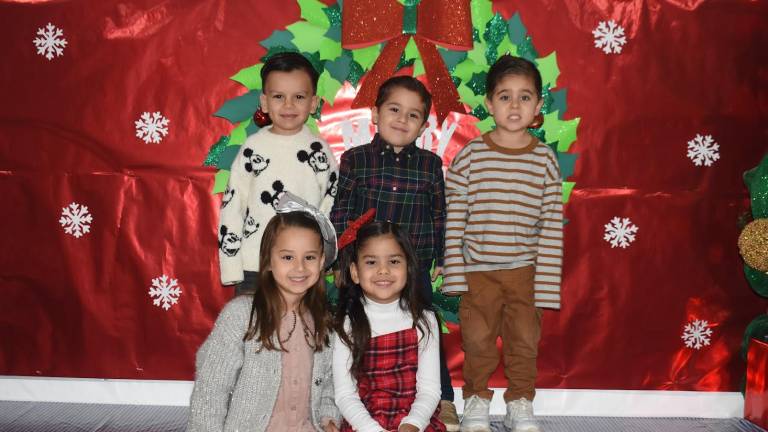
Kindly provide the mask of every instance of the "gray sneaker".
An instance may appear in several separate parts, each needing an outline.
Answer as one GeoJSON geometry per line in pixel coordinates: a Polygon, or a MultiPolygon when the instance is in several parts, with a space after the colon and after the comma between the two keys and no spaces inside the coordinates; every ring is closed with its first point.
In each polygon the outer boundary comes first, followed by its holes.
{"type": "Polygon", "coordinates": [[[489,414],[490,400],[484,399],[476,395],[474,395],[464,401],[464,411],[460,426],[460,432],[491,432],[489,414]]]}
{"type": "Polygon", "coordinates": [[[542,432],[534,417],[533,412],[532,402],[524,398],[520,398],[520,399],[506,403],[506,415],[504,420],[504,424],[507,429],[513,432],[542,432]]]}

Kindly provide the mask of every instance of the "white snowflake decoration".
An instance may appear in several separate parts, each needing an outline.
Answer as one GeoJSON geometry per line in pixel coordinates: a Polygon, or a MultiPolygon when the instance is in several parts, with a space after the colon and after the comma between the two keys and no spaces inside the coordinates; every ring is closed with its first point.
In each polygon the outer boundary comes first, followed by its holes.
{"type": "Polygon", "coordinates": [[[90,225],[93,221],[93,216],[88,212],[88,207],[73,202],[67,207],[62,207],[62,215],[59,222],[64,228],[65,233],[72,235],[77,238],[79,238],[90,231],[90,225]]]}
{"type": "Polygon", "coordinates": [[[601,48],[605,54],[617,54],[621,53],[623,47],[626,43],[626,39],[624,29],[613,20],[609,20],[607,23],[604,21],[599,22],[598,26],[592,32],[595,39],[595,47],[601,48]]]}
{"type": "Polygon", "coordinates": [[[623,218],[615,217],[611,219],[610,223],[604,225],[605,229],[604,240],[610,243],[612,248],[618,247],[627,248],[635,239],[636,234],[639,228],[631,222],[630,218],[623,218]]]}
{"type": "Polygon", "coordinates": [[[63,31],[49,22],[46,27],[37,29],[37,33],[38,37],[33,40],[34,43],[37,49],[37,54],[45,56],[50,62],[55,56],[59,56],[63,55],[64,49],[68,43],[63,37],[63,31]]]}
{"type": "Polygon", "coordinates": [[[159,143],[168,133],[168,128],[169,120],[163,116],[160,112],[155,112],[151,114],[149,112],[145,112],[141,115],[140,120],[135,121],[136,132],[136,136],[143,139],[145,143],[159,143]]]}
{"type": "Polygon", "coordinates": [[[712,331],[707,320],[695,320],[685,325],[683,333],[681,337],[684,341],[686,346],[698,350],[705,346],[710,346],[710,336],[712,335],[712,331]]]}
{"type": "Polygon", "coordinates": [[[703,136],[697,133],[696,137],[688,142],[688,148],[687,157],[691,159],[696,166],[711,166],[715,160],[719,160],[719,146],[713,139],[711,135],[707,135],[703,136]]]}
{"type": "Polygon", "coordinates": [[[154,298],[153,303],[154,305],[162,307],[166,311],[170,309],[172,305],[176,305],[182,292],[177,279],[173,279],[163,274],[162,276],[152,279],[152,285],[149,290],[150,297],[154,298]]]}

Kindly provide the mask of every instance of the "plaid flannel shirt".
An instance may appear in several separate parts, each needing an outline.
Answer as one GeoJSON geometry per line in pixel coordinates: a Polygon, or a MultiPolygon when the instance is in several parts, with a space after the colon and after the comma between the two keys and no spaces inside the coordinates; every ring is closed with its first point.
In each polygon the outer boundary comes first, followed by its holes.
{"type": "Polygon", "coordinates": [[[330,217],[339,236],[343,233],[349,222],[354,221],[370,208],[376,208],[375,220],[389,221],[397,224],[409,232],[421,266],[428,269],[434,259],[437,266],[443,266],[446,213],[445,188],[442,166],[442,159],[431,151],[420,149],[413,143],[403,148],[399,153],[395,153],[392,147],[376,134],[371,143],[352,148],[342,154],[339,171],[338,191],[330,217]]]}

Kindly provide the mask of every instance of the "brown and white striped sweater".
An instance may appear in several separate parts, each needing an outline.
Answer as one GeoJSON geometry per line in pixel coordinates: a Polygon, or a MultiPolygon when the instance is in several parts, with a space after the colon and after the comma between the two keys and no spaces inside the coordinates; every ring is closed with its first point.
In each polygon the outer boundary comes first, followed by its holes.
{"type": "Polygon", "coordinates": [[[446,174],[447,219],[443,292],[464,292],[468,290],[464,272],[501,270],[535,265],[534,294],[536,307],[560,309],[560,288],[563,251],[563,229],[561,177],[556,155],[550,148],[533,137],[527,148],[509,149],[498,146],[486,134],[468,143],[455,157],[446,174]]]}

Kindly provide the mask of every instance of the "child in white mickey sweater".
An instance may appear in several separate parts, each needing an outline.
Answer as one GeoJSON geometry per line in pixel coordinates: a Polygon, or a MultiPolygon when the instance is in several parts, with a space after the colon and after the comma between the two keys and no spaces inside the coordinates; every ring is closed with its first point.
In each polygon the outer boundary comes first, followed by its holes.
{"type": "Polygon", "coordinates": [[[309,131],[305,124],[308,117],[317,107],[319,98],[315,95],[318,74],[309,61],[300,54],[288,52],[272,56],[264,65],[261,72],[263,91],[261,98],[261,109],[269,115],[273,125],[263,128],[246,139],[232,165],[229,183],[222,200],[219,231],[219,253],[222,285],[238,284],[237,292],[252,291],[258,278],[260,245],[263,229],[275,213],[275,206],[282,192],[289,191],[328,214],[334,202],[338,172],[337,164],[327,144],[309,131]]]}

